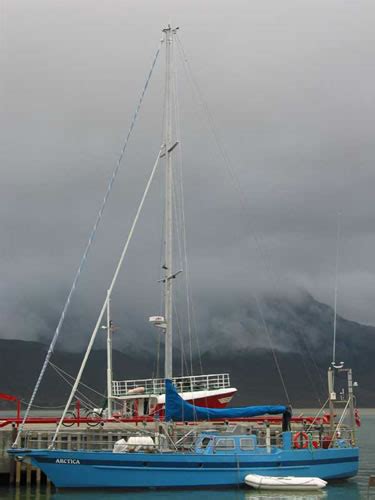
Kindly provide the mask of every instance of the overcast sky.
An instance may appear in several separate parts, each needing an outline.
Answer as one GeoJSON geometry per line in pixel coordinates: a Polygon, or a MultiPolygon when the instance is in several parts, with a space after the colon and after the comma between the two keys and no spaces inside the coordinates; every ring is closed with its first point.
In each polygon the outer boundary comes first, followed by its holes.
{"type": "MultiPolygon", "coordinates": [[[[339,313],[347,318],[375,325],[375,171],[374,164],[375,98],[375,5],[373,1],[325,0],[206,1],[78,0],[1,1],[1,63],[0,301],[1,337],[46,339],[52,335],[109,179],[119,154],[164,25],[170,21],[180,26],[180,36],[197,83],[212,114],[220,141],[228,154],[244,198],[241,204],[238,192],[180,67],[179,77],[188,252],[195,309],[203,330],[217,321],[224,308],[232,320],[251,294],[277,290],[280,294],[304,288],[321,301],[333,304],[337,212],[342,212],[339,269],[339,313]]],[[[88,265],[73,302],[64,334],[69,343],[77,345],[94,323],[160,143],[164,60],[161,56],[88,265]]],[[[148,316],[160,313],[159,269],[162,222],[162,170],[157,177],[129,253],[114,299],[114,315],[125,337],[134,345],[135,334],[140,341],[154,333],[147,323],[148,316]]]]}

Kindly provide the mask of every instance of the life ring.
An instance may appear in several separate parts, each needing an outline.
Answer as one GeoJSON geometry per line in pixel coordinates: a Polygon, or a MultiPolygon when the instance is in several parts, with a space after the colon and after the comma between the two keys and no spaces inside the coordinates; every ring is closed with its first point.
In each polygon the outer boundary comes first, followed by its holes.
{"type": "Polygon", "coordinates": [[[294,448],[301,449],[306,449],[308,446],[309,442],[309,438],[306,432],[298,432],[294,435],[293,440],[293,442],[294,448]]]}

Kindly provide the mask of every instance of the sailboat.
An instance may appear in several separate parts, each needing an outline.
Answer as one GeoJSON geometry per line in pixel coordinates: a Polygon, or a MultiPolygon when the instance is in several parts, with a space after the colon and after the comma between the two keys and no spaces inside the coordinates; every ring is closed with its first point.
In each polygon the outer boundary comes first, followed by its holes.
{"type": "MultiPolygon", "coordinates": [[[[173,231],[173,153],[178,145],[172,131],[171,74],[171,52],[177,29],[167,26],[163,31],[163,43],[166,55],[166,90],[164,142],[158,154],[128,238],[126,242],[75,382],[50,445],[47,449],[19,448],[18,436],[8,453],[18,460],[26,460],[39,467],[58,488],[133,488],[156,487],[199,487],[243,485],[248,474],[278,477],[318,477],[325,480],[351,477],[357,474],[359,451],[356,445],[354,427],[343,426],[343,415],[337,424],[333,421],[335,399],[333,370],[344,370],[343,366],[329,368],[329,396],[331,415],[328,427],[316,426],[313,420],[308,428],[302,422],[299,429],[290,429],[290,409],[285,405],[269,405],[238,408],[223,408],[235,391],[229,384],[229,376],[225,374],[173,378],[172,365],[173,282],[178,274],[173,267],[172,235],[173,231]],[[165,377],[161,379],[122,381],[112,381],[111,338],[112,330],[110,303],[111,295],[129,243],[158,163],[161,158],[165,158],[166,186],[165,221],[165,262],[163,266],[164,304],[164,315],[151,317],[150,322],[165,332],[165,377]],[[115,398],[122,400],[129,410],[157,415],[155,432],[145,431],[116,443],[115,447],[103,449],[103,442],[98,449],[67,450],[57,448],[57,437],[82,375],[86,362],[105,313],[107,313],[107,351],[108,355],[107,388],[109,397],[108,414],[112,416],[112,403],[115,398]],[[241,421],[241,419],[266,415],[282,415],[282,429],[263,422],[258,425],[241,421]],[[199,423],[220,420],[224,423],[221,431],[201,428],[199,423]],[[199,424],[181,436],[181,430],[174,425],[187,420],[199,424]],[[238,419],[237,423],[230,424],[226,421],[238,419]],[[164,422],[158,421],[162,411],[164,422]]],[[[348,371],[348,398],[345,408],[354,420],[352,374],[348,371]]]]}
{"type": "MultiPolygon", "coordinates": [[[[42,470],[57,488],[148,488],[242,486],[250,475],[284,478],[318,478],[322,480],[350,478],[358,473],[359,452],[353,441],[353,435],[348,428],[347,433],[336,440],[337,433],[328,435],[330,444],[325,445],[326,436],[319,435],[314,428],[308,435],[305,431],[293,432],[287,430],[273,436],[269,426],[254,430],[247,427],[235,426],[222,431],[212,430],[198,431],[194,434],[190,431],[179,441],[171,441],[172,429],[167,428],[164,434],[157,432],[152,436],[148,435],[131,437],[115,444],[113,450],[12,449],[7,451],[18,460],[26,460],[42,470]]],[[[222,409],[213,409],[194,406],[182,399],[178,394],[171,381],[166,379],[166,420],[171,421],[180,421],[186,416],[195,416],[198,420],[211,418],[231,418],[239,414],[250,416],[269,414],[286,414],[287,408],[281,405],[222,409]]]]}

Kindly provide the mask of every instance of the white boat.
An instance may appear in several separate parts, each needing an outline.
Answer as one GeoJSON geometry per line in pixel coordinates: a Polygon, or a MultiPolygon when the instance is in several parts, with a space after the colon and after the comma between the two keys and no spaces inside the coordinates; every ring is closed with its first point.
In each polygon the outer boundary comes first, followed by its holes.
{"type": "Polygon", "coordinates": [[[265,476],[253,474],[250,474],[245,477],[245,482],[247,485],[257,489],[278,490],[297,490],[301,491],[318,490],[324,488],[327,484],[327,482],[317,477],[297,477],[293,476],[281,477],[265,476]]]}

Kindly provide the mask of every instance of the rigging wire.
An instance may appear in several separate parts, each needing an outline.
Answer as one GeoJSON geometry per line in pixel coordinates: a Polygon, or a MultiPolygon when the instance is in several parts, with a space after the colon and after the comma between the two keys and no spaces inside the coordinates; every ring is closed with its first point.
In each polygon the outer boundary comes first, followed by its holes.
{"type": "MultiPolygon", "coordinates": [[[[231,161],[224,147],[219,138],[212,115],[204,99],[201,91],[192,72],[191,67],[187,58],[180,39],[178,37],[179,46],[182,58],[185,64],[186,73],[191,82],[193,88],[199,99],[201,107],[203,108],[207,116],[205,116],[209,127],[226,166],[229,172],[233,182],[240,196],[240,201],[243,209],[245,209],[245,198],[241,189],[241,186],[232,166],[231,161]]],[[[259,234],[255,234],[254,229],[250,231],[256,244],[257,249],[262,259],[262,263],[269,274],[273,276],[274,279],[280,283],[280,278],[270,264],[271,264],[268,253],[261,246],[259,234]]],[[[305,351],[306,349],[320,380],[322,383],[322,376],[320,371],[318,368],[313,354],[304,340],[305,351]]],[[[316,386],[315,386],[310,373],[309,378],[314,391],[317,392],[316,386]]],[[[271,350],[273,345],[270,332],[268,330],[268,333],[271,350]]],[[[304,359],[301,348],[303,347],[299,341],[298,345],[300,348],[299,355],[304,359]]],[[[265,317],[263,316],[262,322],[265,324],[265,317]]],[[[258,304],[260,304],[259,298],[257,298],[258,304]]],[[[262,314],[258,307],[260,315],[262,314]]],[[[278,372],[280,368],[278,365],[278,372]]]]}
{"type": "Polygon", "coordinates": [[[111,177],[100,208],[85,249],[76,273],[70,290],[65,303],[57,326],[44,361],[41,371],[39,375],[32,394],[22,422],[18,430],[16,438],[13,445],[16,446],[20,436],[23,431],[24,426],[46,370],[50,359],[52,355],[69,307],[73,295],[79,280],[80,276],[85,264],[99,225],[114,183],[120,168],[121,162],[125,153],[130,138],[136,122],[152,75],[160,52],[160,42],[155,54],[134,114],[127,135],[111,177]]]}
{"type": "MultiPolygon", "coordinates": [[[[219,138],[212,115],[205,100],[197,82],[192,72],[190,64],[188,60],[181,41],[177,35],[181,55],[184,63],[185,63],[184,67],[192,85],[193,89],[197,95],[201,106],[206,114],[205,118],[219,150],[234,184],[240,196],[240,203],[244,212],[246,208],[245,197],[241,188],[241,185],[235,173],[229,156],[219,138]]],[[[263,265],[270,276],[272,276],[279,285],[281,281],[279,276],[274,269],[266,247],[265,248],[264,242],[262,242],[258,231],[256,234],[253,227],[250,231],[256,244],[256,247],[261,258],[263,265]]],[[[305,342],[305,348],[312,361],[319,378],[322,383],[322,375],[318,367],[313,354],[305,342]]],[[[298,351],[303,360],[303,354],[301,350],[298,351]]],[[[316,388],[312,382],[314,391],[316,388]]]]}
{"type": "MultiPolygon", "coordinates": [[[[66,372],[58,366],[54,365],[52,367],[61,378],[71,387],[72,387],[75,379],[75,377],[66,372]],[[69,379],[73,381],[73,383],[69,381],[69,379]]],[[[85,400],[84,402],[87,406],[87,404],[95,406],[95,405],[94,401],[81,391],[76,390],[76,394],[80,395],[81,400],[85,400]]],[[[100,396],[105,399],[106,399],[106,395],[103,394],[91,388],[82,382],[80,382],[80,385],[92,391],[100,396]]]]}
{"type": "Polygon", "coordinates": [[[270,331],[269,331],[267,323],[265,319],[265,315],[263,313],[262,307],[257,295],[253,292],[250,292],[255,300],[260,316],[263,327],[267,335],[272,354],[275,364],[278,373],[281,381],[286,398],[287,402],[290,403],[290,398],[278,359],[273,343],[270,331]]]}
{"type": "MultiPolygon", "coordinates": [[[[239,181],[232,166],[231,161],[223,145],[220,140],[215,128],[213,118],[205,101],[192,72],[191,67],[180,39],[178,35],[176,35],[183,63],[183,65],[194,92],[201,106],[205,112],[205,117],[211,132],[230,176],[239,196],[239,201],[244,211],[246,208],[245,198],[239,181]]],[[[290,400],[285,381],[277,356],[270,332],[267,325],[260,301],[256,293],[252,291],[251,293],[255,301],[263,327],[267,335],[269,343],[275,363],[287,401],[290,402],[290,400]]],[[[261,247],[259,238],[253,229],[250,232],[252,236],[259,254],[262,258],[263,265],[270,275],[270,270],[264,257],[264,252],[261,247]]]]}
{"type": "Polygon", "coordinates": [[[198,355],[199,371],[202,376],[203,374],[203,366],[201,349],[199,339],[197,324],[194,302],[191,299],[191,316],[192,320],[191,321],[193,326],[192,330],[194,333],[195,341],[198,355]]]}
{"type": "MultiPolygon", "coordinates": [[[[163,312],[164,298],[164,289],[163,282],[165,273],[163,269],[165,257],[164,253],[165,239],[165,226],[166,222],[165,217],[165,211],[163,212],[160,243],[160,252],[158,272],[158,277],[157,281],[162,285],[160,288],[160,303],[159,310],[163,312]]],[[[154,368],[153,373],[156,373],[156,378],[159,378],[161,371],[160,357],[161,349],[161,340],[164,334],[163,329],[158,329],[156,358],[154,362],[154,368]]],[[[162,113],[161,130],[164,131],[165,129],[167,101],[167,89],[165,84],[164,86],[162,113]]],[[[162,202],[165,198],[165,185],[162,181],[160,185],[160,198],[162,202]]],[[[164,138],[164,134],[162,131],[161,135],[161,139],[160,143],[163,144],[164,138]]],[[[165,43],[164,39],[160,43],[165,43]]]]}
{"type": "MultiPolygon", "coordinates": [[[[178,201],[181,201],[179,196],[177,179],[176,179],[178,172],[178,161],[175,164],[175,174],[173,177],[173,183],[172,187],[174,230],[175,240],[177,243],[177,253],[179,261],[176,269],[180,268],[184,269],[182,234],[182,229],[183,225],[180,208],[178,201]]],[[[181,321],[179,315],[178,307],[176,306],[177,298],[179,294],[178,284],[180,280],[179,279],[174,287],[175,291],[173,305],[174,315],[176,319],[177,329],[179,335],[181,358],[181,377],[185,373],[189,374],[185,353],[183,333],[183,329],[181,327],[181,321]]],[[[179,143],[179,147],[181,147],[181,137],[179,127],[179,119],[177,111],[178,102],[177,95],[177,79],[175,59],[175,51],[172,49],[173,64],[171,92],[172,96],[172,107],[173,119],[175,124],[176,134],[176,139],[179,143]]],[[[194,374],[190,365],[190,375],[194,374]]]]}
{"type": "MultiPolygon", "coordinates": [[[[181,327],[180,321],[177,308],[175,302],[173,302],[174,315],[175,315],[177,327],[178,334],[179,334],[180,343],[181,361],[180,359],[181,367],[181,372],[180,377],[184,376],[184,373],[189,374],[187,363],[185,355],[184,345],[183,338],[183,333],[181,327]],[[184,372],[184,368],[185,366],[185,370],[184,372]]],[[[190,373],[191,376],[193,374],[191,373],[190,373]]]]}
{"type": "MultiPolygon", "coordinates": [[[[159,263],[158,268],[158,276],[157,281],[161,284],[163,284],[163,275],[164,253],[163,251],[164,243],[165,213],[163,213],[162,222],[160,241],[159,263]]],[[[157,340],[157,353],[156,358],[154,362],[154,368],[153,373],[156,374],[156,378],[159,378],[161,370],[160,363],[161,340],[163,335],[162,329],[158,329],[157,340]]],[[[163,310],[164,295],[163,290],[163,285],[160,288],[160,296],[159,311],[163,310]]],[[[160,200],[162,201],[164,198],[164,187],[163,183],[160,183],[160,200]]],[[[165,110],[163,106],[163,111],[162,130],[164,130],[165,110]]]]}
{"type": "MultiPolygon", "coordinates": [[[[186,225],[184,192],[183,183],[183,151],[181,127],[180,110],[178,95],[179,93],[177,73],[176,55],[176,51],[173,52],[174,62],[174,71],[172,83],[174,90],[174,104],[176,131],[180,144],[178,154],[178,159],[176,173],[179,174],[179,196],[180,204],[179,208],[180,212],[181,230],[181,235],[183,250],[183,267],[185,271],[185,287],[187,316],[187,327],[189,347],[189,351],[190,371],[192,376],[193,374],[192,322],[192,297],[187,247],[186,225]]],[[[201,367],[201,373],[203,373],[201,355],[199,347],[198,352],[199,363],[201,367]]],[[[197,343],[200,343],[196,332],[197,343]]]]}
{"type": "MultiPolygon", "coordinates": [[[[75,393],[76,396],[77,394],[80,398],[80,400],[87,409],[91,406],[95,406],[95,403],[89,398],[87,396],[77,389],[75,393]]],[[[73,387],[74,382],[72,383],[67,377],[57,370],[56,369],[56,373],[71,387],[73,387]]]]}
{"type": "MultiPolygon", "coordinates": [[[[325,387],[321,371],[318,366],[315,357],[304,336],[300,332],[299,334],[303,340],[300,352],[299,353],[305,367],[305,359],[302,352],[302,348],[304,347],[315,371],[320,383],[316,384],[313,378],[310,378],[311,374],[310,373],[309,379],[314,391],[318,395],[320,391],[325,395],[325,387]],[[318,390],[318,384],[320,387],[318,390]]],[[[317,397],[321,405],[321,402],[320,396],[317,397]]],[[[296,337],[299,335],[296,331],[296,337]]]]}
{"type": "Polygon", "coordinates": [[[61,417],[51,441],[50,448],[54,447],[57,437],[69,406],[73,398],[79,384],[89,356],[91,351],[104,314],[106,310],[108,301],[114,288],[125,258],[136,227],[152,182],[160,159],[162,149],[161,147],[158,154],[152,169],[142,196],[126,241],[124,245],[117,265],[108,289],[106,297],[103,304],[95,326],[91,335],[87,348],[74,384],[61,417]]]}
{"type": "MultiPolygon", "coordinates": [[[[322,405],[322,403],[318,388],[306,363],[306,361],[302,356],[302,364],[306,373],[306,375],[308,379],[315,394],[315,396],[320,406],[322,405]]],[[[296,337],[298,340],[300,346],[305,345],[305,349],[309,352],[309,350],[305,342],[304,336],[300,334],[300,332],[296,330],[296,337]]]]}
{"type": "MultiPolygon", "coordinates": [[[[31,408],[35,408],[45,410],[51,410],[64,408],[65,404],[54,406],[44,406],[38,405],[34,403],[31,408]]],[[[22,405],[26,406],[28,405],[28,401],[21,399],[20,401],[22,405]]]]}
{"type": "MultiPolygon", "coordinates": [[[[72,379],[73,380],[76,378],[70,374],[62,369],[62,368],[51,362],[50,361],[50,366],[57,371],[57,370],[61,372],[66,376],[72,379]]],[[[105,398],[106,396],[107,395],[96,390],[90,386],[81,381],[80,384],[82,386],[96,394],[100,396],[105,398]]]]}
{"type": "Polygon", "coordinates": [[[154,363],[153,377],[151,378],[159,378],[160,376],[160,350],[161,344],[162,330],[160,329],[158,329],[157,338],[157,342],[156,340],[157,346],[157,354],[156,359],[154,363]]]}
{"type": "Polygon", "coordinates": [[[179,229],[181,226],[180,214],[178,212],[177,202],[176,181],[175,177],[174,175],[173,182],[172,190],[173,204],[173,216],[175,224],[174,224],[177,243],[177,246],[179,262],[178,262],[182,270],[182,246],[181,237],[179,229]]]}
{"type": "MultiPolygon", "coordinates": [[[[184,353],[183,330],[182,332],[181,324],[178,313],[178,309],[176,305],[179,290],[177,284],[174,287],[174,296],[173,305],[174,315],[177,321],[177,327],[180,339],[181,359],[181,376],[183,376],[184,371],[184,367],[183,365],[185,353],[184,353]]],[[[180,262],[179,263],[182,269],[182,247],[180,239],[179,226],[180,228],[179,218],[177,208],[175,178],[173,180],[173,192],[172,190],[174,213],[174,222],[175,231],[177,238],[177,243],[179,258],[180,262]]],[[[187,369],[185,373],[190,373],[187,369]]]]}
{"type": "MultiPolygon", "coordinates": [[[[179,308],[176,306],[177,302],[181,303],[180,294],[186,295],[182,289],[178,285],[180,281],[179,279],[174,289],[175,293],[174,312],[177,322],[178,331],[180,340],[181,360],[181,377],[184,373],[193,375],[192,356],[191,343],[189,343],[189,368],[188,366],[185,352],[184,341],[184,330],[181,326],[181,321],[179,317],[179,308]]],[[[184,269],[184,264],[185,260],[184,256],[182,228],[183,224],[180,211],[178,201],[181,201],[178,192],[178,185],[176,185],[176,176],[174,176],[173,183],[173,196],[174,216],[175,224],[174,224],[178,249],[179,265],[180,269],[184,269]]],[[[180,276],[184,283],[186,283],[186,271],[180,276]]],[[[187,310],[187,323],[189,326],[189,314],[187,310]]],[[[175,169],[175,173],[178,173],[177,169],[175,169]]]]}
{"type": "Polygon", "coordinates": [[[320,382],[320,390],[321,390],[323,394],[325,394],[326,390],[322,375],[321,371],[318,366],[316,362],[315,358],[309,347],[307,347],[308,352],[310,356],[312,363],[317,374],[320,382]]]}
{"type": "Polygon", "coordinates": [[[92,348],[110,297],[114,288],[124,260],[126,256],[131,241],[146,198],[150,188],[156,169],[157,168],[162,150],[160,149],[145,188],[126,241],[124,245],[117,265],[108,289],[107,294],[95,326],[92,333],[81,365],[65,407],[50,444],[50,449],[53,448],[68,408],[74,396],[79,384],[89,356],[92,348]]]}
{"type": "MultiPolygon", "coordinates": [[[[296,330],[296,336],[301,340],[302,338],[302,343],[308,355],[318,377],[320,383],[318,388],[318,384],[315,384],[314,379],[311,379],[311,384],[315,391],[317,395],[320,393],[325,396],[325,387],[321,371],[319,369],[312,351],[309,346],[306,338],[301,332],[296,330]]],[[[321,399],[318,395],[318,399],[321,405],[321,399]]]]}

